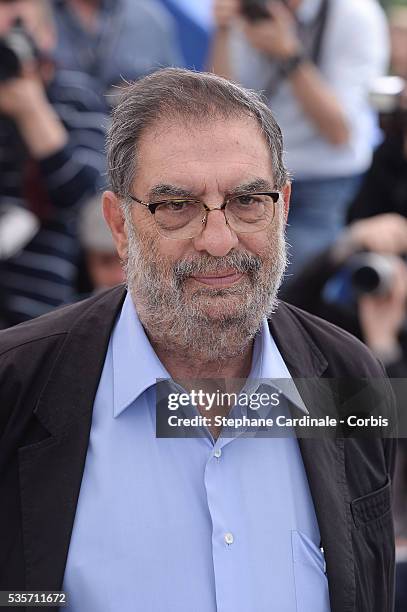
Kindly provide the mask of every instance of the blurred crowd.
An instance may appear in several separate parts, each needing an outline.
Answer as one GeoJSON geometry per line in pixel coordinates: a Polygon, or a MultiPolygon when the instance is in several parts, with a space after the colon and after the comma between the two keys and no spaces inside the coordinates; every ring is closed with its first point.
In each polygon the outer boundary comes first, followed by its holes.
{"type": "MultiPolygon", "coordinates": [[[[106,181],[104,144],[110,111],[124,82],[135,80],[162,66],[183,66],[206,69],[262,92],[283,130],[287,165],[293,177],[293,193],[287,233],[291,263],[281,292],[284,299],[329,320],[358,336],[381,359],[391,377],[407,377],[407,218],[407,8],[394,8],[386,15],[377,0],[201,0],[197,3],[180,0],[0,0],[0,328],[20,323],[124,280],[122,268],[101,214],[100,197],[106,181]]],[[[407,539],[407,455],[401,447],[396,496],[396,527],[401,552],[407,539]]],[[[402,598],[403,580],[397,594],[402,598]]]]}
{"type": "Polygon", "coordinates": [[[175,20],[164,6],[154,0],[7,0],[0,0],[0,326],[6,327],[45,313],[56,306],[71,302],[88,293],[123,281],[123,274],[109,235],[102,224],[99,201],[101,192],[105,186],[105,134],[108,123],[109,111],[124,80],[134,80],[161,66],[180,65],[184,61],[178,44],[175,20]]]}

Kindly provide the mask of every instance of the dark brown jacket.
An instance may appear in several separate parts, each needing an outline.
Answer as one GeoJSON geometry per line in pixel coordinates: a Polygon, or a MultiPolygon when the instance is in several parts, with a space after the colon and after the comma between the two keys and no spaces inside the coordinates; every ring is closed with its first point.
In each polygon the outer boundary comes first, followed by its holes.
{"type": "MultiPolygon", "coordinates": [[[[61,588],[88,445],[94,397],[97,389],[112,328],[125,296],[123,286],[0,333],[0,590],[56,590],[61,588]]],[[[393,611],[394,542],[390,503],[390,482],[394,467],[394,440],[345,438],[335,439],[300,439],[300,447],[314,502],[326,559],[332,612],[389,612],[393,611]]],[[[383,377],[383,369],[360,342],[339,328],[280,301],[279,307],[270,320],[271,331],[290,372],[294,377],[383,377]]],[[[390,386],[387,397],[389,411],[394,410],[390,386]]]]}

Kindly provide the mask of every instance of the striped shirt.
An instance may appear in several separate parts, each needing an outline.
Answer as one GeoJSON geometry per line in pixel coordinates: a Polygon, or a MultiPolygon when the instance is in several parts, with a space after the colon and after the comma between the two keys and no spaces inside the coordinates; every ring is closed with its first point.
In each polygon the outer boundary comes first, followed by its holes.
{"type": "Polygon", "coordinates": [[[50,101],[68,132],[68,143],[59,151],[37,162],[31,162],[15,125],[6,118],[0,118],[0,208],[12,205],[34,209],[41,219],[40,228],[26,246],[16,254],[0,263],[0,326],[7,327],[45,313],[57,306],[75,299],[80,250],[77,235],[77,214],[80,207],[87,198],[103,188],[105,177],[105,161],[104,146],[107,123],[106,111],[88,77],[78,72],[61,71],[46,91],[50,101]]]}

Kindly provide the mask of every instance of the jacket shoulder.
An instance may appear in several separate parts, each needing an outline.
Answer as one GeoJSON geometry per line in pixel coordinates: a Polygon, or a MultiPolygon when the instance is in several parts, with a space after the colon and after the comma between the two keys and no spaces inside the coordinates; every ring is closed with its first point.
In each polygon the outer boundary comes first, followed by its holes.
{"type": "Polygon", "coordinates": [[[107,309],[110,300],[115,298],[119,299],[124,290],[123,286],[120,286],[72,304],[58,308],[49,313],[7,329],[0,331],[0,357],[6,356],[6,354],[15,349],[29,345],[31,351],[33,343],[44,343],[40,341],[52,340],[68,334],[77,321],[88,313],[90,313],[95,306],[103,306],[105,301],[107,309]]]}
{"type": "Polygon", "coordinates": [[[0,438],[11,426],[12,436],[19,435],[29,421],[39,398],[56,366],[65,368],[77,363],[78,355],[84,354],[86,342],[87,355],[91,360],[96,352],[95,361],[102,354],[105,343],[125,293],[124,287],[120,286],[74,304],[60,308],[46,315],[0,332],[0,438]],[[100,339],[102,350],[90,350],[100,339]],[[65,352],[64,361],[61,365],[60,358],[65,352]],[[17,435],[15,428],[19,431],[17,435]]]}

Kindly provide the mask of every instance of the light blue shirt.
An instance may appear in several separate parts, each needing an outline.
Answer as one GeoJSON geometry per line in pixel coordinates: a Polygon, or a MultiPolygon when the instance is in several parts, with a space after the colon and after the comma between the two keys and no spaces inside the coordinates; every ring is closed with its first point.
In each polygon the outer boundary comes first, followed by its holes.
{"type": "MultiPolygon", "coordinates": [[[[328,587],[318,525],[298,444],[294,437],[282,438],[219,437],[215,442],[211,436],[192,438],[155,438],[155,387],[157,378],[168,378],[168,374],[151,346],[128,294],[111,337],[94,405],[89,445],[67,562],[63,587],[70,601],[65,612],[329,612],[328,587]]],[[[264,321],[255,342],[251,378],[290,378],[289,373],[264,321]]]]}

